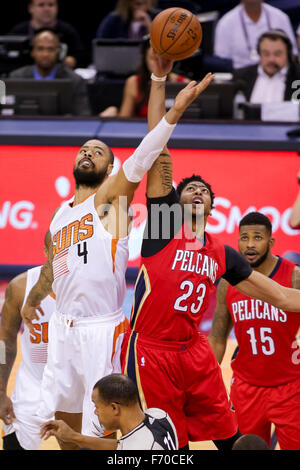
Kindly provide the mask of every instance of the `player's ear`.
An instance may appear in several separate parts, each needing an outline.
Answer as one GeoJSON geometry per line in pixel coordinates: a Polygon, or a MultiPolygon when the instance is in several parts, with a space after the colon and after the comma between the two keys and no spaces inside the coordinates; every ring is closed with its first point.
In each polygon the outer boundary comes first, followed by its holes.
{"type": "Polygon", "coordinates": [[[269,245],[270,249],[274,246],[275,240],[272,236],[269,241],[269,245]]]}
{"type": "Polygon", "coordinates": [[[111,405],[112,411],[114,415],[115,416],[119,416],[120,414],[121,409],[119,403],[112,402],[111,405]]]}
{"type": "Polygon", "coordinates": [[[111,173],[113,169],[113,165],[114,166],[112,163],[108,165],[107,171],[107,175],[108,177],[111,173]]]}

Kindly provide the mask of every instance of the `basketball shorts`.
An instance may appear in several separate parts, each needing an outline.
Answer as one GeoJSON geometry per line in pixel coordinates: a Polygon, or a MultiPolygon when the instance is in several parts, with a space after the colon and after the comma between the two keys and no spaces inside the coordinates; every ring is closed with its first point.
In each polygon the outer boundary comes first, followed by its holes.
{"type": "MultiPolygon", "coordinates": [[[[19,366],[16,378],[15,385],[11,398],[16,418],[11,425],[6,425],[3,421],[2,426],[4,437],[15,433],[18,441],[23,449],[30,450],[35,450],[39,449],[41,443],[41,439],[38,433],[31,435],[32,416],[34,415],[40,402],[40,394],[41,380],[34,375],[23,361],[19,366]]],[[[49,419],[54,419],[53,413],[49,419]]]]}
{"type": "Polygon", "coordinates": [[[87,317],[67,320],[64,316],[56,312],[52,315],[49,325],[48,359],[44,371],[41,390],[41,403],[37,412],[38,417],[43,423],[56,411],[71,413],[83,413],[82,433],[86,435],[103,435],[104,430],[94,413],[95,408],[91,398],[92,392],[95,384],[98,380],[107,375],[121,372],[120,355],[123,338],[128,326],[128,319],[119,311],[109,316],[101,317],[87,317]]]}
{"type": "Polygon", "coordinates": [[[271,425],[274,424],[277,438],[281,450],[300,450],[300,378],[291,382],[281,385],[273,387],[264,387],[251,385],[242,381],[239,377],[234,377],[231,387],[231,399],[236,413],[240,431],[244,434],[255,434],[261,436],[270,447],[271,431],[271,425]]]}
{"type": "Polygon", "coordinates": [[[137,384],[141,405],[145,409],[154,407],[162,409],[168,413],[176,428],[180,448],[187,445],[189,441],[218,440],[229,438],[237,432],[237,425],[235,414],[231,409],[228,395],[223,380],[220,367],[217,362],[206,337],[199,334],[187,343],[181,343],[162,341],[155,341],[128,330],[122,349],[122,370],[137,384]]]}

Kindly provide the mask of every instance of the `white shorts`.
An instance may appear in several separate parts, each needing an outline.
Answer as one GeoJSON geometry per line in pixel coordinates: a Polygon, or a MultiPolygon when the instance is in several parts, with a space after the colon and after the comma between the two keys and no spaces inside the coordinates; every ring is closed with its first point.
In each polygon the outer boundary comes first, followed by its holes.
{"type": "Polygon", "coordinates": [[[120,356],[122,341],[128,325],[128,321],[121,310],[109,316],[101,317],[87,317],[69,320],[56,311],[52,316],[49,323],[48,359],[44,371],[41,390],[41,403],[36,414],[42,422],[49,420],[55,411],[71,413],[83,413],[82,433],[86,435],[103,435],[103,429],[94,413],[95,408],[91,398],[92,392],[95,384],[98,380],[107,375],[121,372],[120,356]]]}
{"type": "Polygon", "coordinates": [[[32,374],[30,370],[26,366],[23,361],[18,368],[14,389],[11,398],[16,419],[12,424],[8,425],[2,424],[2,429],[5,436],[15,432],[21,447],[27,450],[35,450],[39,449],[41,443],[41,439],[38,433],[31,433],[32,423],[32,417],[36,411],[40,401],[41,380],[32,374]]]}

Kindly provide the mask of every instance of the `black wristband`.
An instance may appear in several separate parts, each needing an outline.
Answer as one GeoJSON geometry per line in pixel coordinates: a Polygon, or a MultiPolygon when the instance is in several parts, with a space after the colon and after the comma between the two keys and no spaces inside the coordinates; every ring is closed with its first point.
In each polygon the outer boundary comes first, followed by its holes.
{"type": "Polygon", "coordinates": [[[300,175],[298,175],[297,178],[298,184],[300,184],[300,175]]]}

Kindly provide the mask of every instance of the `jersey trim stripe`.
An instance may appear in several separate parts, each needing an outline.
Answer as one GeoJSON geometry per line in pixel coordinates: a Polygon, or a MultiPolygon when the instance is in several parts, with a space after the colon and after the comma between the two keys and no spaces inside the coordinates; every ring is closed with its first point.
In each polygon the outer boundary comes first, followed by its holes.
{"type": "Polygon", "coordinates": [[[145,301],[151,291],[151,286],[149,277],[147,271],[146,266],[142,265],[139,272],[135,287],[131,318],[130,323],[130,327],[134,330],[139,315],[145,301]]]}
{"type": "Polygon", "coordinates": [[[142,387],[139,372],[137,357],[136,346],[138,335],[135,331],[132,331],[129,339],[127,348],[125,366],[124,370],[124,374],[128,376],[136,384],[138,391],[139,399],[139,403],[142,409],[147,409],[147,406],[142,387]]]}
{"type": "Polygon", "coordinates": [[[115,328],[113,340],[113,347],[111,359],[111,363],[113,360],[116,348],[116,344],[118,339],[120,336],[125,334],[128,328],[129,324],[129,322],[127,318],[125,318],[124,321],[123,321],[115,328]]]}
{"type": "Polygon", "coordinates": [[[113,272],[115,272],[115,258],[117,249],[117,245],[119,240],[118,238],[112,238],[111,244],[111,248],[112,260],[113,272]]]}

